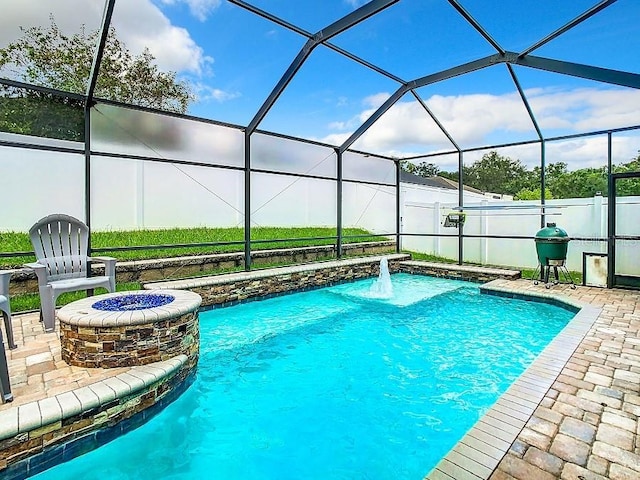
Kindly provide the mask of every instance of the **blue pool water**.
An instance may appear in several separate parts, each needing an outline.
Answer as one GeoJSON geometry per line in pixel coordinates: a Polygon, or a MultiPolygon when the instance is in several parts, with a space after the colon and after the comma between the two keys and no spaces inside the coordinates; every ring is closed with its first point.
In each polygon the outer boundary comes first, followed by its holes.
{"type": "Polygon", "coordinates": [[[392,276],[394,297],[388,300],[367,298],[372,279],[201,313],[201,354],[196,381],[183,395],[147,424],[92,452],[33,477],[40,479],[236,479],[421,479],[495,401],[575,314],[554,306],[479,294],[477,286],[465,282],[401,274],[392,276]]]}

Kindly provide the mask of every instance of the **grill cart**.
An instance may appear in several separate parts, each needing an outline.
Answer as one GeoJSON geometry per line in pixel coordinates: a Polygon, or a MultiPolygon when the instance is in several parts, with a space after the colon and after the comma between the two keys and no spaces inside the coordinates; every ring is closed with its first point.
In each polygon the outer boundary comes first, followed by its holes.
{"type": "Polygon", "coordinates": [[[547,223],[547,226],[537,232],[535,238],[536,250],[539,262],[533,278],[536,285],[540,282],[544,282],[546,288],[550,288],[552,284],[557,285],[560,280],[560,274],[570,283],[572,288],[575,288],[575,283],[565,265],[567,255],[568,245],[570,239],[566,231],[561,228],[557,227],[555,223],[547,223]]]}

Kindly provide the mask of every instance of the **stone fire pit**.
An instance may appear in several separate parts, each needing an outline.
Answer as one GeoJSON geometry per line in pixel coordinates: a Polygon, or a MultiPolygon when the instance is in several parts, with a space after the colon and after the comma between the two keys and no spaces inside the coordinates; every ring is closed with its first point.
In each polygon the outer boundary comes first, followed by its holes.
{"type": "Polygon", "coordinates": [[[198,309],[201,303],[201,297],[195,293],[183,290],[119,292],[85,298],[62,307],[57,314],[61,333],[62,357],[68,364],[76,366],[109,368],[142,365],[165,360],[184,353],[194,365],[197,361],[199,345],[198,309]]]}

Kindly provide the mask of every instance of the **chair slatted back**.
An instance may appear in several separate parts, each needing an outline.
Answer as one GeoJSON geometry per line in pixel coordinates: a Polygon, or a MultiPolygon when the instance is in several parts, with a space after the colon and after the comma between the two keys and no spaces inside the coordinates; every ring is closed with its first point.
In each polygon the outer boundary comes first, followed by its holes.
{"type": "Polygon", "coordinates": [[[38,262],[47,266],[50,279],[54,281],[70,278],[86,277],[88,268],[87,252],[88,248],[88,227],[81,221],[68,215],[54,214],[41,219],[30,229],[29,234],[38,262]]]}

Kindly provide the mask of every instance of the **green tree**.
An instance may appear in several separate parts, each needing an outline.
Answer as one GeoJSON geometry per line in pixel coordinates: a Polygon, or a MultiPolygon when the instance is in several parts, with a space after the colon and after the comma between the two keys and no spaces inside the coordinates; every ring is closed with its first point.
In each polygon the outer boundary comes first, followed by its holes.
{"type": "MultiPolygon", "coordinates": [[[[572,171],[568,171],[566,162],[558,162],[548,164],[545,169],[545,181],[547,194],[551,193],[552,197],[545,198],[581,198],[592,197],[599,192],[604,196],[608,195],[607,167],[585,168],[572,171]]],[[[618,195],[622,196],[629,195],[640,195],[640,179],[628,179],[617,182],[618,195]]],[[[640,151],[638,156],[629,162],[613,166],[613,173],[634,172],[640,172],[640,151]]],[[[540,167],[534,167],[532,175],[537,186],[527,188],[531,190],[537,188],[539,198],[540,167]]],[[[525,191],[523,195],[528,195],[525,191]]]]}
{"type": "Polygon", "coordinates": [[[432,163],[422,162],[417,165],[411,162],[407,161],[402,161],[401,165],[404,170],[410,173],[424,177],[430,177],[437,176],[440,172],[439,167],[432,163]]]}
{"type": "MultiPolygon", "coordinates": [[[[559,198],[557,193],[561,190],[555,186],[564,176],[568,174],[567,164],[563,162],[557,162],[555,163],[550,163],[545,166],[545,198],[559,198]]],[[[533,168],[533,169],[529,177],[529,184],[525,189],[540,192],[541,171],[541,167],[537,166],[533,168]]],[[[541,199],[539,195],[537,199],[541,199]]]]}
{"type": "MultiPolygon", "coordinates": [[[[524,188],[517,193],[514,197],[515,200],[541,200],[541,187],[535,188],[524,188]]],[[[554,198],[550,190],[545,188],[545,199],[549,200],[554,198]]]]}
{"type": "Polygon", "coordinates": [[[84,141],[84,116],[83,103],[78,100],[9,87],[0,86],[0,131],[76,141],[84,141]]]}
{"type": "Polygon", "coordinates": [[[502,156],[492,150],[470,166],[464,168],[463,173],[464,183],[486,192],[490,192],[514,195],[521,190],[530,186],[531,173],[527,169],[518,159],[513,159],[507,156],[502,156]]]}
{"type": "MultiPolygon", "coordinates": [[[[442,171],[439,172],[439,176],[456,182],[458,181],[458,170],[450,172],[442,171]]],[[[464,168],[463,171],[464,173],[464,168]]]]}
{"type": "MultiPolygon", "coordinates": [[[[630,178],[628,179],[621,179],[616,182],[616,194],[619,196],[640,196],[640,178],[630,178]]],[[[613,173],[640,172],[640,150],[638,156],[627,163],[613,166],[613,173]]]]}
{"type": "MultiPolygon", "coordinates": [[[[555,163],[550,163],[545,166],[545,190],[553,192],[555,183],[568,173],[567,164],[563,162],[557,162],[555,163]]],[[[541,172],[541,168],[537,166],[534,167],[530,177],[531,179],[531,185],[527,188],[533,189],[540,188],[541,172]]]]}
{"type": "MultiPolygon", "coordinates": [[[[40,26],[20,29],[23,33],[21,37],[0,50],[0,72],[29,84],[43,86],[68,92],[84,94],[87,88],[99,31],[87,32],[83,29],[72,35],[63,34],[51,16],[51,25],[46,28],[40,26]]],[[[95,92],[96,97],[184,114],[195,97],[189,84],[178,79],[176,72],[164,72],[159,70],[154,57],[147,49],[137,56],[132,54],[118,37],[113,26],[108,33],[95,92]]],[[[52,120],[59,117],[51,111],[64,111],[64,106],[78,108],[72,102],[50,94],[5,87],[0,92],[4,100],[0,105],[0,120],[3,129],[14,132],[48,136],[52,131],[64,131],[67,126],[33,131],[34,126],[14,113],[25,107],[31,113],[42,112],[41,116],[49,116],[52,120]]],[[[35,120],[35,124],[47,123],[43,118],[35,120]]]]}
{"type": "Polygon", "coordinates": [[[599,192],[606,196],[608,181],[606,167],[586,168],[564,173],[556,178],[550,183],[549,187],[555,198],[580,198],[591,197],[599,192]]]}
{"type": "MultiPolygon", "coordinates": [[[[493,150],[471,165],[463,166],[464,184],[472,186],[486,192],[513,194],[517,200],[539,200],[541,196],[540,189],[541,168],[537,166],[530,171],[519,160],[499,155],[493,150]]],[[[608,180],[606,167],[586,168],[570,171],[565,162],[556,162],[545,165],[545,199],[593,197],[599,191],[602,195],[607,196],[608,180]]],[[[419,166],[409,164],[403,168],[423,176],[437,175],[458,182],[458,171],[450,172],[440,171],[435,165],[422,162],[419,166]]],[[[640,178],[631,178],[617,181],[617,195],[622,196],[640,195],[640,178]]],[[[640,150],[637,157],[628,162],[613,166],[613,173],[640,172],[640,150]]]]}

